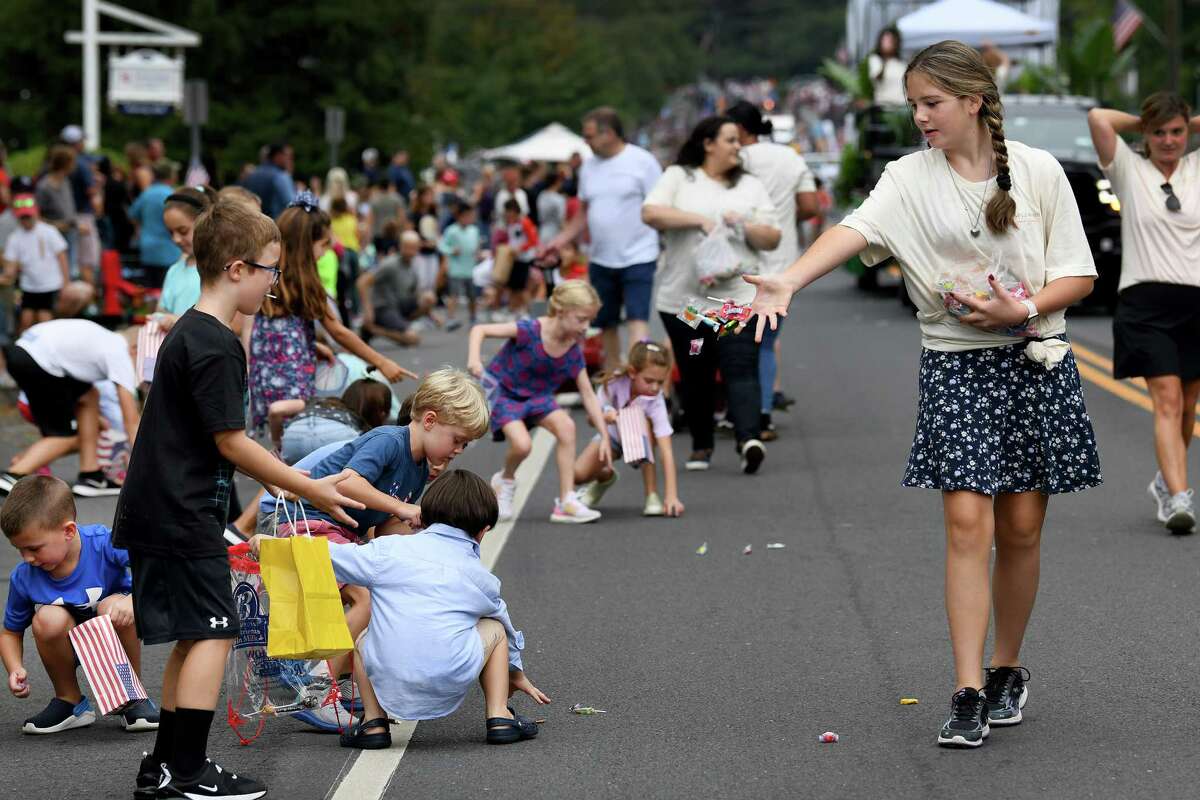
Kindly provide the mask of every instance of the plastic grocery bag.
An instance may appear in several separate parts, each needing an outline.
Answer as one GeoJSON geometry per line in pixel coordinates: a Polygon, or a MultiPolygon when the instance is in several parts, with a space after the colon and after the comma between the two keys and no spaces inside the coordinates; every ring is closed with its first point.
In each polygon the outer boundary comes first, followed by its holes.
{"type": "Polygon", "coordinates": [[[755,274],[759,270],[759,257],[746,243],[738,228],[728,226],[722,220],[713,229],[696,247],[695,254],[697,277],[701,285],[706,287],[744,274],[755,274]]]}
{"type": "Polygon", "coordinates": [[[261,542],[259,558],[263,581],[271,598],[272,611],[269,618],[267,653],[271,658],[294,659],[326,658],[353,650],[353,643],[346,621],[338,587],[333,571],[327,539],[303,535],[279,539],[265,539],[261,542]]]}

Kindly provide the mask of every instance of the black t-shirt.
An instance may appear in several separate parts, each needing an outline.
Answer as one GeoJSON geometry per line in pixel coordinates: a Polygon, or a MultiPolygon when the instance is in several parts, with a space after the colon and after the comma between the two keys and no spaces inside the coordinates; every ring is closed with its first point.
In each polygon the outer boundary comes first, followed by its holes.
{"type": "Polygon", "coordinates": [[[223,538],[234,471],[233,465],[219,453],[213,435],[220,431],[245,429],[246,363],[243,347],[233,332],[213,316],[193,308],[180,317],[164,341],[157,356],[154,378],[131,456],[124,487],[119,498],[113,529],[115,546],[153,555],[192,558],[224,555],[227,549],[223,538]]]}

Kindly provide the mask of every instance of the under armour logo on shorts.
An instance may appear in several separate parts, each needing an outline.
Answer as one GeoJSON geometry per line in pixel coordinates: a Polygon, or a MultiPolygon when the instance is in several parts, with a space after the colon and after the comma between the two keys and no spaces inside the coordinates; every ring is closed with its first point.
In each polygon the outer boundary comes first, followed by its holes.
{"type": "Polygon", "coordinates": [[[219,627],[224,628],[228,628],[228,617],[222,617],[220,618],[210,617],[210,626],[213,630],[219,627]]]}

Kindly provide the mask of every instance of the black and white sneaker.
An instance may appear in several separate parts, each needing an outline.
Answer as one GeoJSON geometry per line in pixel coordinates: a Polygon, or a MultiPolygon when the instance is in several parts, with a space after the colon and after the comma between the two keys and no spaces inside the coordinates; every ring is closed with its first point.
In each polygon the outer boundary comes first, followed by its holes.
{"type": "Polygon", "coordinates": [[[983,692],[986,698],[989,725],[994,726],[1016,725],[1022,722],[1022,709],[1028,700],[1028,690],[1026,683],[1030,678],[1030,672],[1023,667],[997,667],[986,669],[986,680],[983,692]]]}
{"type": "Polygon", "coordinates": [[[95,723],[95,714],[87,697],[83,697],[76,705],[55,696],[43,711],[25,721],[22,729],[25,734],[43,735],[57,733],[75,728],[85,727],[95,723]]]}
{"type": "Polygon", "coordinates": [[[741,468],[744,474],[755,474],[758,470],[765,458],[766,452],[765,447],[761,441],[757,439],[749,439],[742,443],[739,448],[739,453],[741,457],[741,468]]]}
{"type": "Polygon", "coordinates": [[[134,796],[135,800],[156,800],[158,786],[163,782],[162,765],[155,760],[153,755],[143,752],[142,759],[139,766],[139,771],[135,784],[134,796]]]}
{"type": "Polygon", "coordinates": [[[942,727],[937,740],[940,746],[978,748],[990,734],[987,713],[987,704],[985,696],[974,688],[968,687],[958,690],[952,697],[950,717],[942,727]]]}
{"type": "Polygon", "coordinates": [[[0,492],[9,493],[18,481],[26,475],[5,471],[0,473],[0,492]]]}
{"type": "Polygon", "coordinates": [[[159,728],[160,717],[159,710],[152,700],[146,699],[137,702],[122,712],[125,730],[131,732],[155,731],[159,728]]]}
{"type": "Polygon", "coordinates": [[[74,494],[81,497],[91,497],[114,496],[119,495],[122,489],[121,485],[110,480],[100,471],[90,473],[80,473],[72,489],[74,494]]]}
{"type": "Polygon", "coordinates": [[[197,775],[189,779],[173,775],[167,765],[161,765],[162,779],[157,789],[157,798],[184,798],[188,800],[256,800],[267,793],[267,788],[255,780],[227,772],[209,759],[197,775]]]}

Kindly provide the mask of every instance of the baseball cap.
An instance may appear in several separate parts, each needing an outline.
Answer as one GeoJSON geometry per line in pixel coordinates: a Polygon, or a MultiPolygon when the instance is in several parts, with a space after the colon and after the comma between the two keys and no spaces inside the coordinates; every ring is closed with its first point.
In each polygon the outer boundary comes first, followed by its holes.
{"type": "Polygon", "coordinates": [[[80,126],[72,124],[64,127],[60,133],[60,138],[65,142],[69,144],[75,144],[84,141],[84,132],[80,126]]]}
{"type": "Polygon", "coordinates": [[[36,216],[38,212],[38,207],[34,195],[25,193],[27,194],[17,194],[13,199],[11,205],[14,216],[18,217],[31,216],[36,216]]]}

